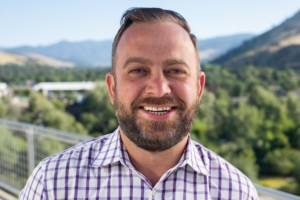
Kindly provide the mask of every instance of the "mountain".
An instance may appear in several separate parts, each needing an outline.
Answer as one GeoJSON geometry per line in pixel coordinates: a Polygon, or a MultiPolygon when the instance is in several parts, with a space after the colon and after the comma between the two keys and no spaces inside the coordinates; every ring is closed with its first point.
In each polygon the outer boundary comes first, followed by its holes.
{"type": "Polygon", "coordinates": [[[294,68],[300,69],[300,10],[295,15],[285,20],[284,22],[268,31],[252,39],[245,42],[241,46],[236,48],[210,62],[220,64],[226,67],[232,68],[236,68],[248,65],[252,65],[261,67],[265,66],[269,66],[281,69],[289,67],[294,68]]]}
{"type": "Polygon", "coordinates": [[[201,60],[202,63],[208,62],[217,57],[225,53],[234,48],[239,46],[245,41],[254,37],[254,35],[252,34],[236,34],[234,35],[226,36],[210,38],[211,39],[206,39],[198,40],[199,47],[201,60]]]}
{"type": "Polygon", "coordinates": [[[0,65],[10,64],[14,64],[22,66],[28,64],[28,63],[32,63],[42,65],[46,65],[50,67],[56,67],[54,68],[64,67],[71,68],[75,65],[69,62],[65,62],[61,61],[51,58],[41,55],[32,53],[25,56],[26,55],[14,54],[16,53],[1,52],[0,50],[0,65]]]}
{"type": "MultiPolygon", "coordinates": [[[[92,67],[97,66],[106,67],[111,65],[112,40],[107,40],[105,41],[94,41],[72,42],[63,41],[58,43],[46,46],[40,46],[36,47],[28,46],[23,46],[12,48],[7,48],[3,50],[10,53],[15,53],[20,54],[24,56],[28,56],[35,55],[44,56],[65,62],[72,63],[78,67],[92,67]]],[[[240,45],[244,41],[254,36],[250,34],[238,34],[235,35],[205,39],[199,40],[200,53],[202,62],[206,62],[226,52],[231,49],[240,45]]]]}
{"type": "Polygon", "coordinates": [[[101,42],[94,41],[72,42],[63,41],[47,46],[40,46],[36,47],[28,46],[24,46],[13,48],[7,48],[3,50],[10,52],[26,55],[32,54],[32,53],[41,55],[67,62],[70,62],[77,66],[81,67],[94,66],[110,66],[111,60],[111,52],[112,46],[111,48],[112,40],[106,41],[99,41],[101,42]]]}

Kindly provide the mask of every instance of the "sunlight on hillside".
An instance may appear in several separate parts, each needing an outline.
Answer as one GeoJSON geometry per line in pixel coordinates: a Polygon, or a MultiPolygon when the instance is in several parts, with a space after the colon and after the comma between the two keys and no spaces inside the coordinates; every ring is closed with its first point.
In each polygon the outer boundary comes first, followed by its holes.
{"type": "Polygon", "coordinates": [[[21,65],[22,64],[27,60],[27,58],[23,56],[19,55],[9,54],[11,53],[0,52],[0,64],[2,65],[12,63],[21,65]]]}
{"type": "Polygon", "coordinates": [[[41,55],[33,53],[31,53],[26,56],[28,56],[34,60],[39,64],[42,65],[46,65],[54,67],[66,67],[70,68],[74,67],[74,64],[70,62],[66,62],[62,61],[56,59],[41,55]]]}
{"type": "Polygon", "coordinates": [[[293,36],[280,41],[278,47],[281,48],[286,47],[292,45],[300,45],[300,34],[296,34],[298,35],[293,35],[293,36]]]}
{"type": "Polygon", "coordinates": [[[259,180],[258,183],[259,184],[263,186],[268,187],[275,189],[281,190],[287,192],[296,194],[299,193],[297,186],[297,185],[294,179],[290,177],[267,177],[269,178],[264,178],[259,180]]]}
{"type": "Polygon", "coordinates": [[[299,34],[280,40],[277,44],[273,45],[265,45],[258,48],[254,49],[251,50],[246,52],[246,53],[239,56],[237,57],[241,58],[250,57],[262,52],[275,52],[283,48],[293,45],[300,45],[300,34],[299,34]]]}

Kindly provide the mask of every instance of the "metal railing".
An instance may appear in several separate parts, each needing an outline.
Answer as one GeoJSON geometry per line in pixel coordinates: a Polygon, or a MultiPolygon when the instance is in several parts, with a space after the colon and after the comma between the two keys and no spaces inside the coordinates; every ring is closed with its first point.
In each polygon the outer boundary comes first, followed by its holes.
{"type": "Polygon", "coordinates": [[[268,199],[281,200],[300,200],[300,197],[292,194],[287,193],[277,190],[270,188],[255,184],[255,186],[260,196],[261,195],[268,197],[268,199]]]}
{"type": "MultiPolygon", "coordinates": [[[[72,133],[60,131],[54,129],[46,128],[25,123],[11,121],[0,119],[0,187],[17,196],[20,191],[24,186],[29,176],[37,164],[43,159],[58,152],[68,148],[78,143],[91,139],[90,137],[72,133]]],[[[255,185],[259,194],[279,200],[300,200],[300,197],[283,192],[258,185],[255,185]]]]}
{"type": "Polygon", "coordinates": [[[78,143],[91,139],[90,137],[72,133],[60,131],[54,129],[46,128],[25,123],[11,121],[0,119],[0,188],[4,189],[15,195],[17,195],[24,186],[29,176],[37,164],[43,159],[51,155],[68,148],[78,143]]]}

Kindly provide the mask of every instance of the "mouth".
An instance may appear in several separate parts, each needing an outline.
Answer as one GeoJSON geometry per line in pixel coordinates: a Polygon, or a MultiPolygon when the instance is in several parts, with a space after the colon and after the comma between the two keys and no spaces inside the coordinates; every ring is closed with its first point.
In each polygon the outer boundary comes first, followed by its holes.
{"type": "Polygon", "coordinates": [[[175,107],[160,107],[147,106],[143,107],[140,107],[147,112],[152,113],[150,114],[160,115],[164,115],[168,113],[173,109],[175,109],[175,107]]]}

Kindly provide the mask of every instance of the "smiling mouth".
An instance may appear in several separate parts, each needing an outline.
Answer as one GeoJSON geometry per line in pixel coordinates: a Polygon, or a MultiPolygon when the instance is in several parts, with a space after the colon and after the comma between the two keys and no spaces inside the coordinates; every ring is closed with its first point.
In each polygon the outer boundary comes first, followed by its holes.
{"type": "Polygon", "coordinates": [[[144,110],[150,113],[157,115],[162,115],[166,114],[171,111],[172,107],[143,107],[144,110]]]}

